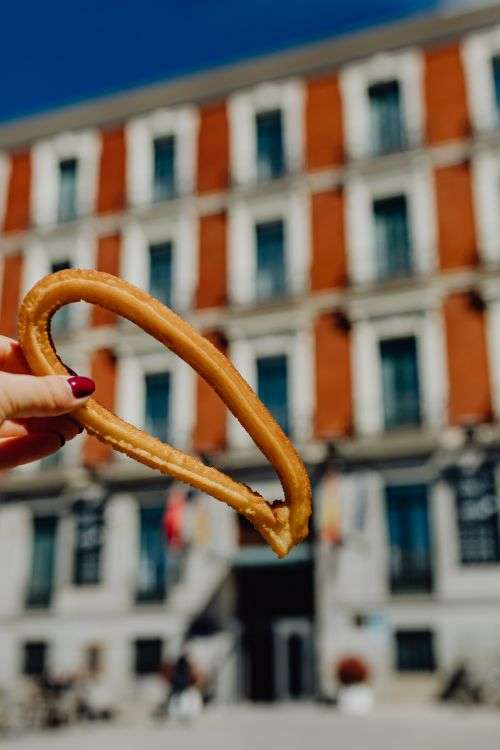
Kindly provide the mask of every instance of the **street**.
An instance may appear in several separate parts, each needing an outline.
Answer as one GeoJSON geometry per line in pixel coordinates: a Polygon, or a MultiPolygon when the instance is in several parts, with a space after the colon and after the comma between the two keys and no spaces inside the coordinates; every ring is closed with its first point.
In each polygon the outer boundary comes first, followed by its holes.
{"type": "Polygon", "coordinates": [[[353,749],[368,748],[375,750],[471,750],[490,750],[498,746],[500,735],[500,713],[443,709],[434,707],[381,707],[368,717],[359,718],[339,715],[334,709],[303,704],[262,707],[237,706],[209,710],[193,727],[130,723],[123,720],[116,726],[88,726],[8,739],[2,743],[6,750],[86,750],[90,747],[125,750],[140,748],[158,750],[172,747],[176,750],[221,750],[226,747],[235,750],[324,750],[336,747],[353,749]]]}

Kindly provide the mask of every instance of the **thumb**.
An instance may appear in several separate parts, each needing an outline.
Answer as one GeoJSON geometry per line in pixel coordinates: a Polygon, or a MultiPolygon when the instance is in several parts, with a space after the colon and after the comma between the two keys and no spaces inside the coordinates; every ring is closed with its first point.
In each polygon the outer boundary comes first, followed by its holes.
{"type": "Polygon", "coordinates": [[[70,412],[84,405],[89,396],[95,391],[95,383],[89,378],[78,376],[67,378],[63,376],[38,376],[0,373],[0,418],[1,422],[8,418],[33,417],[56,416],[70,412]]]}

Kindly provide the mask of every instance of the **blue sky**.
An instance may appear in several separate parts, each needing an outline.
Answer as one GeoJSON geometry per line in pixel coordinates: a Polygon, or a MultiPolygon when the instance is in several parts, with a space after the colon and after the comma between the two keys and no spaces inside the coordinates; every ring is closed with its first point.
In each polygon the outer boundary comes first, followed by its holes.
{"type": "Polygon", "coordinates": [[[0,120],[7,120],[113,92],[290,47],[404,16],[424,12],[437,4],[435,0],[244,0],[183,0],[179,2],[152,0],[49,0],[42,2],[31,0],[4,3],[2,10],[2,39],[0,50],[2,76],[0,103],[0,120]]]}

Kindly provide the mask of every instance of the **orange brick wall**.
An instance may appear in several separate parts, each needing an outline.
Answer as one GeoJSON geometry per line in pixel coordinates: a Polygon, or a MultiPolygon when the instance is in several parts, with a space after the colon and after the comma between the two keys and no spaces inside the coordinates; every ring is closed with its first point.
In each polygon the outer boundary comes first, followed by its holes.
{"type": "Polygon", "coordinates": [[[2,292],[0,311],[0,334],[14,338],[17,338],[17,314],[20,301],[20,296],[23,266],[23,258],[22,253],[18,252],[5,257],[3,269],[2,292]]]}
{"type": "Polygon", "coordinates": [[[125,206],[125,182],[126,170],[125,137],[123,128],[112,131],[102,133],[102,143],[99,174],[97,209],[98,213],[103,213],[123,210],[125,206]]]}
{"type": "Polygon", "coordinates": [[[7,193],[6,208],[4,222],[4,231],[9,232],[22,231],[27,230],[30,224],[30,200],[31,178],[31,159],[29,151],[20,153],[12,154],[10,164],[10,175],[7,193]]]}
{"type": "Polygon", "coordinates": [[[431,144],[467,137],[470,131],[464,73],[461,57],[460,46],[454,43],[425,51],[425,74],[424,79],[427,141],[431,144]]]}
{"type": "Polygon", "coordinates": [[[350,334],[344,317],[332,312],[322,314],[315,322],[315,362],[316,384],[316,407],[314,425],[315,436],[320,439],[329,439],[338,437],[351,433],[353,418],[351,383],[350,334]]]}
{"type": "MultiPolygon", "coordinates": [[[[196,396],[197,416],[193,440],[194,448],[198,453],[210,453],[224,449],[226,442],[226,420],[227,408],[218,395],[201,377],[197,376],[196,396]]],[[[225,354],[227,350],[227,344],[218,331],[211,331],[204,334],[211,342],[225,354]]]]}
{"type": "Polygon", "coordinates": [[[196,308],[218,307],[226,304],[227,298],[227,217],[225,213],[201,216],[199,226],[199,246],[198,285],[196,297],[196,308]]]}
{"type": "Polygon", "coordinates": [[[317,169],[337,165],[341,163],[344,157],[342,113],[342,107],[338,76],[332,75],[310,79],[307,83],[306,112],[306,163],[308,169],[317,169]]]}
{"type": "Polygon", "coordinates": [[[491,391],[486,336],[484,311],[475,307],[470,294],[461,292],[452,294],[445,300],[444,311],[449,379],[449,420],[452,425],[457,425],[488,420],[492,413],[491,391]]]}
{"type": "MultiPolygon", "coordinates": [[[[116,276],[120,276],[120,266],[121,236],[118,234],[111,234],[99,238],[98,243],[96,263],[96,269],[116,276]]],[[[116,320],[116,315],[112,312],[103,308],[95,306],[92,310],[91,321],[92,326],[112,325],[116,320]]]]}
{"type": "Polygon", "coordinates": [[[476,235],[471,183],[470,165],[466,162],[456,165],[435,169],[435,177],[437,208],[437,222],[440,268],[446,270],[474,265],[477,261],[476,235]]]}
{"type": "Polygon", "coordinates": [[[312,228],[312,256],[310,284],[312,290],[318,290],[344,286],[347,280],[347,263],[344,218],[344,198],[342,190],[334,190],[326,192],[313,194],[311,198],[312,228]]]}
{"type": "Polygon", "coordinates": [[[200,121],[198,141],[198,168],[197,182],[199,192],[206,192],[222,190],[228,186],[230,169],[229,160],[229,130],[226,103],[225,102],[203,106],[200,110],[200,121]]]}
{"type": "MultiPolygon", "coordinates": [[[[96,388],[95,397],[100,404],[113,411],[115,407],[116,375],[116,360],[113,352],[108,349],[101,349],[94,352],[91,359],[91,370],[90,375],[96,383],[96,388]]],[[[109,446],[102,443],[92,436],[87,435],[84,445],[83,454],[83,458],[85,466],[95,466],[106,462],[111,458],[112,450],[109,446]]]]}

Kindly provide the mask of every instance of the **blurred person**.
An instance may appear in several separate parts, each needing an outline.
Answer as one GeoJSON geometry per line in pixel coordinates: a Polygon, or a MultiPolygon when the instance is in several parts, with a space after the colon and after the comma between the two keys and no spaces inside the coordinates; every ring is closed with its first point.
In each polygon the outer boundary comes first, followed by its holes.
{"type": "Polygon", "coordinates": [[[86,667],[78,682],[79,708],[79,716],[90,721],[108,721],[114,718],[116,712],[113,703],[113,697],[108,684],[103,676],[102,663],[102,648],[97,645],[93,645],[88,648],[86,656],[86,667]]]}
{"type": "Polygon", "coordinates": [[[168,714],[170,718],[184,722],[189,722],[194,720],[200,715],[203,704],[201,693],[198,684],[198,677],[192,665],[188,653],[183,651],[173,667],[170,683],[171,690],[168,707],[168,714]]]}
{"type": "Polygon", "coordinates": [[[95,384],[90,378],[74,375],[68,378],[64,376],[33,376],[18,342],[0,335],[0,470],[9,469],[44,458],[57,451],[68,441],[84,430],[69,414],[84,404],[95,389],[95,384]]]}

